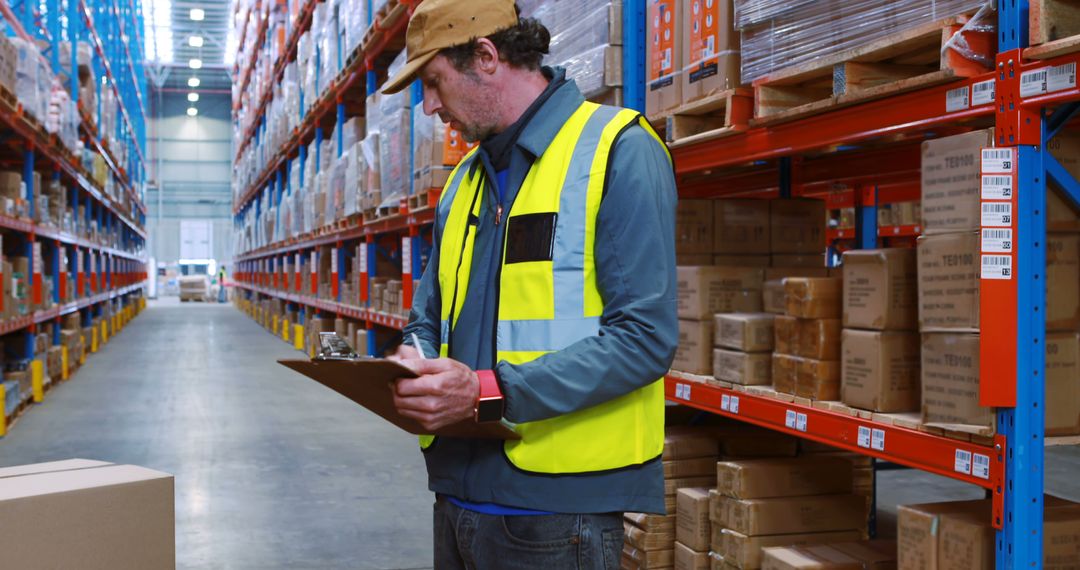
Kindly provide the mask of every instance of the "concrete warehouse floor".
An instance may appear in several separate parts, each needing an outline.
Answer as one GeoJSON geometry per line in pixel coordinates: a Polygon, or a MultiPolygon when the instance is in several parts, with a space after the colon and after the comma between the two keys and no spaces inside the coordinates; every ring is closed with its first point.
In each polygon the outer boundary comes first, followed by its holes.
{"type": "MultiPolygon", "coordinates": [[[[174,298],[155,302],[88,361],[71,382],[52,391],[43,405],[29,411],[0,443],[0,467],[77,457],[141,465],[176,475],[177,559],[179,568],[269,569],[274,568],[409,569],[431,568],[431,495],[426,488],[426,476],[416,440],[324,388],[276,364],[275,360],[300,355],[230,305],[180,303],[174,298]]],[[[982,489],[912,470],[897,470],[879,474],[879,527],[884,537],[894,532],[896,504],[982,497],[982,489]]],[[[1080,448],[1048,449],[1047,491],[1080,501],[1080,448]]]]}

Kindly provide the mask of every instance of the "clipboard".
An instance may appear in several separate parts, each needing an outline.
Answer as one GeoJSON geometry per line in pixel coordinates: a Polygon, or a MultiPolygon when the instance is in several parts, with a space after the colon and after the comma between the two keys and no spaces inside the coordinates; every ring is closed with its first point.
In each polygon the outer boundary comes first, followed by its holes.
{"type": "Polygon", "coordinates": [[[432,432],[422,427],[413,419],[400,415],[394,406],[391,382],[399,378],[416,378],[415,372],[392,360],[369,358],[359,358],[346,360],[313,360],[282,359],[277,362],[316,381],[368,409],[407,432],[417,435],[432,435],[467,438],[516,440],[521,438],[507,422],[477,423],[473,421],[464,421],[432,432]]]}

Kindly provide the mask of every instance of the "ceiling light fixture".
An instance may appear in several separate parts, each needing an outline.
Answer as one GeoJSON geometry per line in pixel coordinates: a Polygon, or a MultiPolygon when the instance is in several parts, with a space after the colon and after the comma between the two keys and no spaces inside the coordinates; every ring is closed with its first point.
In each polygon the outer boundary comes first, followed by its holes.
{"type": "Polygon", "coordinates": [[[187,115],[191,117],[193,117],[197,116],[198,112],[197,108],[195,107],[189,107],[187,110],[187,115]]]}
{"type": "Polygon", "coordinates": [[[202,66],[202,60],[197,58],[192,58],[189,62],[189,67],[192,69],[200,69],[202,66]]]}
{"type": "Polygon", "coordinates": [[[200,86],[201,82],[199,78],[197,77],[190,77],[187,83],[189,87],[196,88],[200,86]]]}
{"type": "Polygon", "coordinates": [[[197,48],[203,47],[204,43],[204,38],[201,36],[195,35],[189,37],[189,46],[197,48]]]}
{"type": "Polygon", "coordinates": [[[189,93],[187,97],[189,102],[195,102],[199,101],[199,94],[197,93],[189,93]]]}
{"type": "Polygon", "coordinates": [[[190,11],[190,19],[194,21],[200,21],[204,20],[205,14],[204,10],[199,8],[192,8],[190,11]]]}

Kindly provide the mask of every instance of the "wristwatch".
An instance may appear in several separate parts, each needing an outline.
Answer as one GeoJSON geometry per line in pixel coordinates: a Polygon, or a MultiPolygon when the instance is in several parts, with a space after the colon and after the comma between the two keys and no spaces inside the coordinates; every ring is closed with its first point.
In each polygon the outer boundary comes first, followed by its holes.
{"type": "Polygon", "coordinates": [[[475,421],[479,423],[487,422],[500,421],[503,415],[504,398],[496,376],[494,370],[481,370],[476,372],[479,380],[480,389],[474,411],[475,421]]]}

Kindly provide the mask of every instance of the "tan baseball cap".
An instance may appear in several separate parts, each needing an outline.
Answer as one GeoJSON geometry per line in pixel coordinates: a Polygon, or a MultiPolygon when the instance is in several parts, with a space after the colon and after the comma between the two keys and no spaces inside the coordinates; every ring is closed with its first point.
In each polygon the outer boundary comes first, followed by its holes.
{"type": "Polygon", "coordinates": [[[407,62],[399,72],[385,83],[382,92],[388,95],[399,92],[411,83],[422,68],[433,59],[441,50],[466,43],[471,40],[487,36],[516,25],[518,21],[514,0],[423,0],[409,20],[406,37],[407,62]]]}

